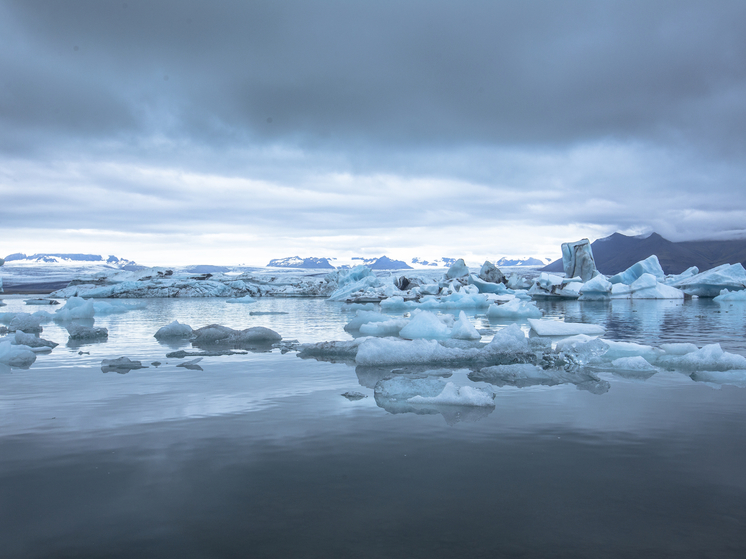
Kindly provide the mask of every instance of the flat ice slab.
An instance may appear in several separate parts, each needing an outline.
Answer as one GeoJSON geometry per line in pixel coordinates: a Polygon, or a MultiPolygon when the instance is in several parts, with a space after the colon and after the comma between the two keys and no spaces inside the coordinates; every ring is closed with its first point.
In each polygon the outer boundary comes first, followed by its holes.
{"type": "Polygon", "coordinates": [[[529,318],[528,321],[532,329],[540,336],[571,336],[579,334],[592,335],[600,335],[605,332],[605,328],[597,324],[577,323],[570,323],[547,319],[541,319],[529,318]]]}

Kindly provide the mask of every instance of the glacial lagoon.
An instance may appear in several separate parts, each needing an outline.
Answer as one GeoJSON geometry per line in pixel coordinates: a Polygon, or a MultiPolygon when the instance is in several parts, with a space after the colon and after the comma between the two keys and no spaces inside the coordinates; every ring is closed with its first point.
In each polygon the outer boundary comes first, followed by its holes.
{"type": "MultiPolygon", "coordinates": [[[[261,298],[252,305],[229,305],[221,298],[200,299],[146,299],[144,308],[94,318],[110,335],[104,342],[71,342],[63,325],[45,322],[42,337],[61,344],[24,370],[0,365],[0,536],[3,557],[589,557],[738,557],[746,552],[746,372],[707,376],[663,368],[643,372],[596,366],[593,381],[500,385],[473,381],[472,370],[455,366],[361,368],[346,358],[300,358],[292,346],[260,347],[233,355],[204,356],[194,367],[177,367],[195,357],[166,358],[170,352],[193,349],[188,341],[161,343],[152,334],[175,319],[196,327],[216,323],[239,329],[262,325],[300,343],[353,339],[343,328],[355,314],[347,304],[312,298],[261,298]],[[494,395],[494,406],[467,406],[389,401],[374,391],[381,379],[428,379],[484,388],[494,395]],[[148,368],[104,372],[100,362],[125,356],[148,368]]],[[[719,304],[709,299],[678,300],[536,301],[547,317],[604,325],[604,339],[655,346],[671,343],[720,344],[725,351],[746,357],[746,303],[719,304]]],[[[485,341],[513,322],[528,332],[526,321],[489,320],[483,309],[466,313],[485,341]]],[[[20,296],[5,296],[2,312],[32,312],[20,296]]]]}

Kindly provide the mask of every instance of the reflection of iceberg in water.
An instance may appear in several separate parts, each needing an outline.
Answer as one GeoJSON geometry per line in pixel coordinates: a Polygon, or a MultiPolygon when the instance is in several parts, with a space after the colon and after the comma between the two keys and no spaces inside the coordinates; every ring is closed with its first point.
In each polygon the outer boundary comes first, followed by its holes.
{"type": "Polygon", "coordinates": [[[461,422],[477,422],[494,411],[493,395],[485,389],[466,385],[458,386],[453,382],[446,380],[452,373],[435,373],[430,375],[421,375],[401,374],[382,379],[377,382],[374,389],[374,395],[377,405],[392,414],[413,413],[421,415],[441,414],[449,425],[461,422]]]}
{"type": "Polygon", "coordinates": [[[469,379],[475,382],[486,382],[498,387],[509,386],[520,388],[543,385],[548,386],[554,386],[562,384],[573,384],[580,390],[585,390],[595,394],[605,394],[610,388],[610,384],[593,373],[582,369],[570,370],[557,369],[547,370],[535,365],[527,364],[513,364],[488,367],[469,373],[469,379]]]}

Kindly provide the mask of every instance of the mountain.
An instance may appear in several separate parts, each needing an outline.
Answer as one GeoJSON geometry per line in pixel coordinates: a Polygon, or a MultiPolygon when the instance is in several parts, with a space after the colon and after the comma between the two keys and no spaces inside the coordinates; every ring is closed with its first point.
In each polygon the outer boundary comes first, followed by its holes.
{"type": "Polygon", "coordinates": [[[100,255],[72,253],[40,253],[31,255],[27,255],[23,253],[15,253],[7,256],[4,260],[7,262],[14,262],[18,264],[25,264],[38,263],[43,264],[94,265],[101,265],[129,270],[137,270],[143,268],[134,262],[111,255],[107,257],[100,255]]]}
{"type": "Polygon", "coordinates": [[[278,259],[273,259],[268,263],[268,267],[306,268],[321,269],[334,269],[327,258],[317,258],[313,257],[305,258],[295,256],[278,259]]]}
{"type": "Polygon", "coordinates": [[[373,262],[368,266],[373,270],[392,270],[411,269],[413,268],[403,261],[391,259],[384,255],[373,262]]]}
{"type": "Polygon", "coordinates": [[[494,265],[498,266],[544,266],[545,262],[535,258],[531,257],[520,259],[511,259],[504,257],[496,261],[494,265]]]}
{"type": "MultiPolygon", "coordinates": [[[[678,274],[692,266],[696,266],[703,271],[725,263],[746,263],[746,240],[672,242],[655,233],[645,236],[627,236],[619,233],[615,233],[610,236],[594,241],[591,245],[597,269],[603,274],[610,275],[621,272],[637,262],[655,254],[666,274],[678,274]]],[[[542,271],[557,272],[564,272],[561,258],[546,266],[542,271]]]]}
{"type": "Polygon", "coordinates": [[[457,258],[443,257],[430,261],[415,257],[410,261],[416,266],[439,267],[448,268],[456,262],[457,258]]]}

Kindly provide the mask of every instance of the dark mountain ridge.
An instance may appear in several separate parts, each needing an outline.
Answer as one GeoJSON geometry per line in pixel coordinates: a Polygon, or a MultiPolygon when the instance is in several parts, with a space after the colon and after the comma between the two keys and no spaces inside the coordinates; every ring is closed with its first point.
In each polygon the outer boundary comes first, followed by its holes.
{"type": "MultiPolygon", "coordinates": [[[[603,274],[610,275],[622,272],[632,265],[654,254],[658,257],[661,266],[666,274],[678,274],[692,266],[696,266],[702,271],[727,263],[746,263],[746,240],[672,242],[655,233],[646,237],[628,236],[616,232],[610,236],[594,241],[591,245],[597,269],[603,274]]],[[[544,267],[541,271],[556,272],[564,272],[561,258],[544,267]]]]}

